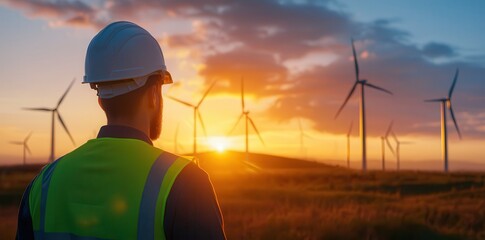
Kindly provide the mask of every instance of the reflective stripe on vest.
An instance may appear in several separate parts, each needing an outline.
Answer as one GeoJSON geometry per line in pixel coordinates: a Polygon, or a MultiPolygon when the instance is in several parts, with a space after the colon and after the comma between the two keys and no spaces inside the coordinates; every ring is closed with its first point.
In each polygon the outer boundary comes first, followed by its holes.
{"type": "MultiPolygon", "coordinates": [[[[176,178],[180,172],[190,161],[163,151],[152,164],[145,182],[138,213],[137,234],[137,239],[165,239],[165,235],[163,227],[163,223],[166,203],[171,188],[176,178]],[[157,217],[157,211],[161,217],[159,220],[161,227],[156,227],[157,217]]],[[[47,200],[49,188],[54,171],[61,159],[59,159],[46,167],[42,174],[41,184],[40,205],[40,229],[34,232],[35,239],[84,240],[97,240],[102,238],[87,236],[79,236],[75,234],[67,232],[45,232],[47,212],[47,200]]]]}

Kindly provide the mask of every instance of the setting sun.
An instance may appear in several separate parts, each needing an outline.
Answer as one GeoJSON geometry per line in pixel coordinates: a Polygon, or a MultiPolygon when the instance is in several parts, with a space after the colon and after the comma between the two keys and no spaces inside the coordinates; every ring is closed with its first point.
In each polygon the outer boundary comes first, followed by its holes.
{"type": "Polygon", "coordinates": [[[214,136],[216,137],[209,137],[208,139],[208,143],[211,147],[213,149],[220,153],[224,152],[226,149],[228,145],[228,139],[227,139],[224,137],[218,136],[214,136]]]}

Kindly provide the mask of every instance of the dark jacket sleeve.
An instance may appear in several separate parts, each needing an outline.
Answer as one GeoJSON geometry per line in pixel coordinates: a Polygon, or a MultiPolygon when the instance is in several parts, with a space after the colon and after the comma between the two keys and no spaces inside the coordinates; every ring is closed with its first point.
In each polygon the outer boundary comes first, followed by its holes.
{"type": "Polygon", "coordinates": [[[27,240],[34,239],[33,227],[29,204],[29,196],[31,187],[33,180],[27,187],[23,195],[20,205],[18,216],[18,220],[16,238],[18,240],[27,240]]]}
{"type": "Polygon", "coordinates": [[[167,239],[225,239],[225,235],[223,225],[223,219],[213,187],[206,172],[194,164],[189,164],[179,174],[172,187],[171,191],[167,200],[164,221],[164,228],[167,239]]]}

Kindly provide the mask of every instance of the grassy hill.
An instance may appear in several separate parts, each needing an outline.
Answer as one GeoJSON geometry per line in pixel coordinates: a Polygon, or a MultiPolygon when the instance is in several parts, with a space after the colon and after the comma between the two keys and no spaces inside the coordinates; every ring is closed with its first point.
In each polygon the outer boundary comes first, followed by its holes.
{"type": "Polygon", "coordinates": [[[249,171],[251,172],[290,169],[337,169],[342,170],[342,168],[336,167],[321,163],[285,157],[264,154],[252,153],[247,154],[242,152],[228,151],[223,153],[213,152],[200,153],[197,156],[200,162],[200,166],[205,170],[209,172],[232,172],[249,171]]]}

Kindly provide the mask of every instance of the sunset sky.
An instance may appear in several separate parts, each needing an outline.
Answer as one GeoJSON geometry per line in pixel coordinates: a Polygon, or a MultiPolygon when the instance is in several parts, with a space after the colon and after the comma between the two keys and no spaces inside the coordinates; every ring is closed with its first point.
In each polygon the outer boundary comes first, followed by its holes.
{"type": "MultiPolygon", "coordinates": [[[[453,98],[453,107],[464,138],[460,141],[449,117],[449,152],[451,169],[458,169],[467,164],[468,168],[485,163],[485,16],[485,1],[478,0],[460,1],[449,0],[405,1],[274,0],[224,1],[172,0],[162,1],[144,0],[109,1],[0,0],[0,164],[21,163],[22,148],[8,141],[21,141],[32,131],[29,145],[32,152],[29,162],[45,162],[49,155],[51,117],[49,113],[24,111],[23,107],[53,107],[74,77],[77,81],[59,109],[78,146],[93,138],[106,119],[97,104],[96,93],[81,82],[84,72],[84,58],[89,41],[106,24],[119,20],[133,21],[150,31],[160,43],[175,84],[164,87],[163,93],[193,103],[197,103],[205,90],[214,79],[219,80],[200,109],[207,128],[207,138],[199,131],[199,150],[214,150],[222,144],[229,149],[244,151],[244,130],[242,122],[232,134],[226,137],[240,115],[240,78],[245,78],[246,105],[266,144],[262,145],[252,129],[250,133],[250,151],[345,164],[346,132],[353,121],[351,166],[359,169],[361,152],[358,134],[358,91],[338,118],[333,119],[355,80],[350,37],[354,37],[360,65],[361,78],[393,92],[393,97],[371,89],[366,91],[368,154],[371,168],[376,168],[381,157],[380,136],[384,134],[389,123],[394,119],[394,131],[400,140],[413,142],[401,147],[402,167],[418,169],[420,160],[435,163],[437,169],[442,169],[440,143],[440,119],[439,104],[422,102],[426,99],[446,97],[456,68],[461,69],[453,98]],[[300,146],[299,118],[306,134],[312,137],[304,139],[304,151],[300,146]]],[[[192,148],[192,110],[165,97],[162,137],[154,145],[173,152],[175,133],[178,125],[179,152],[190,152],[192,148]]],[[[56,122],[56,157],[75,149],[60,125],[56,122]]],[[[396,161],[388,151],[390,166],[396,161]]]]}

